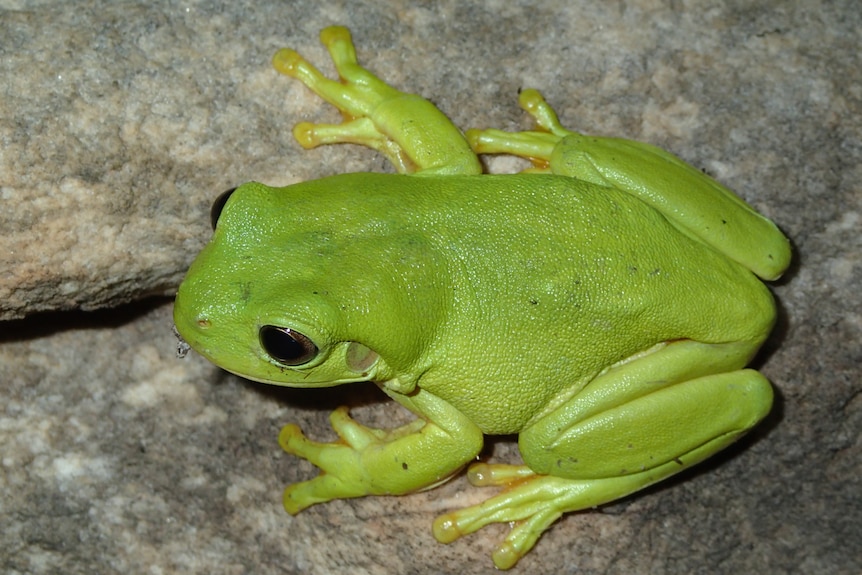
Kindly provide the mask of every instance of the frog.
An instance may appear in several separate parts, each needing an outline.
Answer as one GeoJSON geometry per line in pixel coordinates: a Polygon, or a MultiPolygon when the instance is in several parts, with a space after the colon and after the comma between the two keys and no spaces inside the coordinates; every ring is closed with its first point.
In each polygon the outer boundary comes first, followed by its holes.
{"type": "Polygon", "coordinates": [[[472,486],[498,488],[486,501],[441,514],[432,524],[433,536],[447,544],[495,522],[512,526],[491,555],[497,569],[511,569],[561,516],[614,502],[698,464],[741,438],[770,412],[774,390],[762,373],[747,367],[774,327],[777,306],[765,282],[780,278],[792,258],[789,242],[775,224],[710,176],[656,146],[620,138],[586,135],[565,128],[537,89],[521,90],[518,102],[537,127],[512,133],[490,128],[460,131],[440,109],[421,96],[396,89],[359,64],[349,29],[332,25],[319,33],[340,79],[330,79],[292,49],[280,49],[272,59],[276,71],[299,81],[343,114],[341,124],[298,122],[292,133],[302,148],[349,142],[376,150],[390,161],[395,171],[339,174],[280,187],[250,181],[222,195],[212,207],[213,234],[179,285],[174,307],[175,328],[188,346],[223,369],[255,382],[298,388],[319,388],[371,381],[416,418],[390,430],[369,427],[352,418],[348,407],[336,408],[329,419],[338,441],[318,442],[290,423],[278,435],[282,449],[319,467],[319,475],[286,487],[282,504],[292,516],[315,504],[370,495],[404,495],[436,487],[463,471],[472,486]],[[515,435],[523,463],[492,463],[479,458],[486,436],[515,435]],[[528,161],[519,173],[487,174],[479,155],[504,153],[528,161]]]}

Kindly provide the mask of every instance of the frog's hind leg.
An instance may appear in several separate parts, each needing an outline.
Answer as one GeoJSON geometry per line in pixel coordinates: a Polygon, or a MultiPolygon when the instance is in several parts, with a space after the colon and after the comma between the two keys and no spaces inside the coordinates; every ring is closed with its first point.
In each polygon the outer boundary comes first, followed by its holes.
{"type": "Polygon", "coordinates": [[[683,233],[706,243],[766,280],[778,279],[788,265],[791,255],[789,242],[772,222],[758,213],[729,189],[676,156],[652,145],[625,139],[583,135],[563,127],[552,109],[537,90],[529,89],[521,92],[518,103],[537,121],[540,130],[512,133],[495,130],[467,130],[466,137],[477,154],[511,154],[529,159],[535,165],[534,170],[569,176],[600,185],[623,190],[637,197],[660,212],[683,233]]]}
{"type": "Polygon", "coordinates": [[[752,344],[706,344],[685,340],[664,344],[610,368],[573,396],[561,400],[555,409],[522,433],[518,441],[527,466],[473,464],[467,475],[473,485],[500,485],[507,489],[481,504],[439,516],[434,525],[435,537],[446,543],[493,522],[515,522],[515,526],[493,555],[496,566],[506,570],[533,547],[541,533],[565,512],[591,508],[625,496],[664,479],[703,460],[732,443],[767,414],[772,402],[772,387],[759,372],[740,368],[750,359],[752,344]]]}

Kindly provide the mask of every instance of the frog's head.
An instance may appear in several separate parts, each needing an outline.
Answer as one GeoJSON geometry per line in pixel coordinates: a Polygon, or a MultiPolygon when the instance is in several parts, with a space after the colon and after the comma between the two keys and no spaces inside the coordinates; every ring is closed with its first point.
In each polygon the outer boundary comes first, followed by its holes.
{"type": "Polygon", "coordinates": [[[441,273],[426,241],[380,219],[373,206],[349,204],[350,194],[322,190],[317,181],[281,188],[271,188],[255,183],[246,184],[219,199],[213,207],[214,236],[192,265],[177,294],[173,317],[179,334],[195,350],[224,369],[253,380],[295,387],[321,387],[359,381],[384,381],[422,372],[423,360],[446,306],[430,293],[440,294],[441,273]]]}

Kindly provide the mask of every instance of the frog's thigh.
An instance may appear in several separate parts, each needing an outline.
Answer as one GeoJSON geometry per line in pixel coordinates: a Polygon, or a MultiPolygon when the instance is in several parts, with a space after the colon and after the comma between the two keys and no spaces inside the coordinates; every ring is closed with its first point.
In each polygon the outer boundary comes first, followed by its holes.
{"type": "Polygon", "coordinates": [[[756,371],[739,369],[746,363],[751,352],[748,346],[741,343],[712,345],[686,341],[675,343],[611,369],[520,435],[519,444],[525,461],[535,473],[574,479],[598,480],[636,474],[660,467],[664,470],[659,475],[648,473],[628,490],[634,491],[698,462],[727,446],[764,417],[771,407],[772,389],[767,380],[756,371]]]}

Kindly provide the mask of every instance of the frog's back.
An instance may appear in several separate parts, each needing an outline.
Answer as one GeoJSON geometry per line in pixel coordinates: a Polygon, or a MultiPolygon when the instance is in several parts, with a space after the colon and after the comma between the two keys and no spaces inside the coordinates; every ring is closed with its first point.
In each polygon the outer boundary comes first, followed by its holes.
{"type": "Polygon", "coordinates": [[[769,290],[748,270],[679,230],[660,213],[627,193],[562,176],[538,174],[427,177],[378,174],[352,174],[315,181],[309,194],[320,209],[325,202],[328,216],[315,209],[315,221],[330,219],[347,238],[367,234],[427,242],[429,253],[449,276],[439,283],[451,291],[452,306],[429,355],[444,358],[435,377],[425,377],[423,385],[457,403],[469,385],[502,385],[510,391],[506,398],[491,398],[499,407],[461,405],[488,432],[514,432],[524,422],[512,417],[511,402],[526,417],[537,412],[564,389],[585,382],[606,367],[666,340],[689,339],[713,343],[761,338],[774,313],[769,290]],[[541,387],[515,388],[536,381],[546,382],[541,387]]]}
{"type": "Polygon", "coordinates": [[[666,336],[706,340],[710,337],[737,341],[747,336],[738,330],[750,329],[759,336],[762,330],[752,329],[747,320],[754,311],[750,306],[772,308],[771,295],[755,275],[709,246],[680,231],[659,212],[625,192],[569,178],[543,174],[520,174],[516,175],[433,178],[427,184],[417,177],[405,177],[421,186],[403,196],[414,223],[447,259],[456,289],[466,293],[475,309],[499,310],[503,315],[525,319],[544,317],[550,323],[580,324],[581,334],[592,331],[576,317],[590,315],[589,324],[623,327],[625,315],[637,315],[639,324],[652,313],[655,330],[686,331],[666,336]],[[702,313],[716,312],[715,320],[704,323],[702,313]],[[750,303],[743,294],[753,293],[750,303]],[[512,312],[523,308],[523,316],[512,312]]]}
{"type": "Polygon", "coordinates": [[[434,206],[416,206],[415,220],[448,261],[455,304],[441,342],[440,358],[463,355],[463,365],[472,366],[474,373],[440,373],[437,392],[460,403],[464,387],[478,382],[449,382],[460,376],[493,386],[495,377],[506,394],[493,396],[494,405],[458,406],[474,415],[484,428],[496,431],[516,430],[564,389],[576,389],[608,366],[667,340],[691,339],[711,343],[751,340],[754,350],[774,319],[773,297],[754,274],[711,247],[684,234],[657,211],[627,193],[565,177],[526,174],[513,176],[478,176],[449,181],[434,206]],[[522,382],[546,382],[540,387],[522,382]]]}

